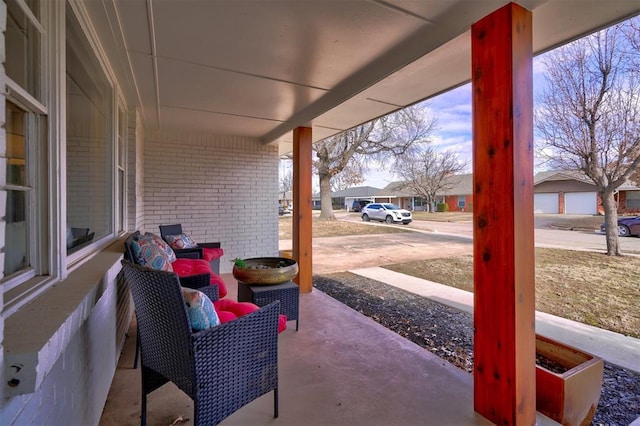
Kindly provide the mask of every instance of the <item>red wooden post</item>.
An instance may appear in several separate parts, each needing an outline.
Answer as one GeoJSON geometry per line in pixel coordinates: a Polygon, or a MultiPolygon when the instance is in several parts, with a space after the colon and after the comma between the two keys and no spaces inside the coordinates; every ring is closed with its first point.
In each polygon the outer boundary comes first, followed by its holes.
{"type": "Polygon", "coordinates": [[[474,396],[475,410],[496,424],[535,424],[535,315],[533,197],[532,19],[530,12],[516,4],[510,3],[472,26],[473,141],[474,179],[474,322],[475,327],[474,350],[474,396]]]}
{"type": "Polygon", "coordinates": [[[297,261],[299,268],[298,277],[294,280],[299,286],[301,292],[312,292],[312,286],[312,129],[307,127],[299,127],[294,129],[293,138],[293,214],[293,258],[297,261]]]}

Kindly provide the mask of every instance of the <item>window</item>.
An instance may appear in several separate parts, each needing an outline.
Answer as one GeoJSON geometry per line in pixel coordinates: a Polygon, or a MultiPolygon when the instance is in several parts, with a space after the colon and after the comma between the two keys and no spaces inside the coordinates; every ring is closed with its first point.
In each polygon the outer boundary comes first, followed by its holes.
{"type": "Polygon", "coordinates": [[[41,68],[41,47],[43,29],[38,20],[40,8],[38,0],[28,0],[24,3],[29,7],[25,9],[15,0],[6,0],[7,18],[5,38],[7,53],[5,68],[7,76],[18,86],[24,90],[35,99],[42,99],[41,68]]]}
{"type": "MultiPolygon", "coordinates": [[[[67,12],[66,51],[66,94],[67,114],[66,133],[67,215],[66,219],[67,253],[71,254],[99,239],[113,234],[115,202],[114,197],[114,155],[116,151],[113,123],[113,91],[105,74],[73,13],[68,8],[67,12]]],[[[122,166],[122,180],[124,186],[124,163],[120,164],[118,155],[118,179],[120,179],[120,166],[122,166]]],[[[71,256],[70,261],[77,260],[71,256]]]]}
{"type": "Polygon", "coordinates": [[[466,207],[466,197],[464,196],[458,196],[458,208],[463,209],[466,207]]]}
{"type": "Polygon", "coordinates": [[[31,215],[29,208],[31,204],[29,201],[32,189],[29,184],[29,180],[27,176],[27,163],[26,150],[28,113],[11,102],[6,102],[6,119],[5,123],[7,147],[7,172],[6,176],[7,188],[7,201],[5,237],[6,248],[11,246],[11,250],[7,250],[5,255],[4,276],[10,276],[15,273],[27,269],[31,263],[28,252],[29,246],[29,226],[28,219],[31,215]]]}
{"type": "Polygon", "coordinates": [[[627,196],[626,201],[626,208],[630,210],[640,210],[640,191],[627,191],[626,196],[627,196]]]}
{"type": "Polygon", "coordinates": [[[38,232],[47,232],[46,218],[48,165],[46,159],[47,109],[44,101],[42,59],[42,45],[44,37],[44,29],[39,21],[40,15],[40,2],[32,0],[19,3],[15,0],[7,0],[7,26],[5,34],[6,48],[6,91],[4,120],[6,149],[5,153],[6,169],[4,189],[6,193],[6,211],[3,225],[5,229],[4,242],[6,248],[1,282],[5,305],[13,304],[24,292],[13,290],[34,276],[48,274],[48,266],[44,262],[49,248],[37,248],[37,242],[49,240],[38,236],[38,232]]]}
{"type": "Polygon", "coordinates": [[[87,258],[88,252],[99,249],[125,228],[126,190],[126,110],[123,103],[116,108],[114,86],[107,77],[108,64],[98,60],[96,45],[90,42],[70,3],[35,0],[6,0],[7,19],[5,36],[6,44],[6,74],[4,123],[6,148],[0,154],[7,167],[1,189],[6,192],[6,213],[0,220],[0,227],[4,228],[5,257],[0,282],[4,298],[4,314],[11,315],[51,285],[66,276],[64,265],[68,267],[87,258]],[[48,35],[65,33],[66,62],[55,69],[56,61],[46,59],[60,57],[57,38],[48,35]],[[49,103],[66,105],[66,122],[59,122],[65,112],[54,107],[49,110],[49,103]],[[56,77],[60,73],[66,76],[66,93],[56,77]],[[51,197],[50,188],[61,193],[62,197],[51,197]],[[54,28],[45,28],[41,22],[53,23],[54,28]],[[65,21],[66,27],[55,27],[55,23],[65,21]],[[66,211],[65,217],[56,216],[58,211],[66,211]],[[68,248],[60,254],[59,246],[68,248]],[[50,120],[55,120],[55,126],[50,126],[50,120]],[[59,139],[66,132],[66,140],[59,139]],[[66,188],[60,186],[66,181],[66,188]]]}

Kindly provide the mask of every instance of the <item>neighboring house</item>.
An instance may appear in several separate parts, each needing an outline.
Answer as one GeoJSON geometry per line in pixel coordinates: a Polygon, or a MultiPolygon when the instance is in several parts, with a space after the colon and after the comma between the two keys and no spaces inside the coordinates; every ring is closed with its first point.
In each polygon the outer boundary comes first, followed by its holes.
{"type": "Polygon", "coordinates": [[[409,210],[413,210],[420,209],[423,204],[422,199],[414,195],[411,190],[403,187],[403,182],[391,182],[386,187],[379,191],[376,201],[381,202],[389,202],[397,205],[402,208],[409,210]]]}
{"type": "MultiPolygon", "coordinates": [[[[597,193],[595,184],[581,172],[569,171],[547,171],[536,174],[534,178],[534,213],[563,214],[603,214],[604,212],[601,200],[597,193]]],[[[623,214],[640,212],[640,187],[627,182],[619,188],[616,196],[618,203],[618,213],[623,214]]]]}
{"type": "MultiPolygon", "coordinates": [[[[353,205],[353,201],[358,200],[366,200],[372,202],[376,201],[376,196],[381,189],[369,186],[362,186],[360,187],[354,187],[343,190],[332,192],[331,196],[332,200],[332,205],[336,207],[339,206],[343,206],[347,211],[351,211],[351,206],[353,205]]],[[[320,194],[314,194],[313,201],[314,208],[320,208],[320,194]]]]}
{"type": "Polygon", "coordinates": [[[287,191],[285,192],[281,192],[279,193],[279,197],[278,204],[283,207],[290,208],[294,207],[293,206],[293,192],[291,191],[287,191]]]}
{"type": "MultiPolygon", "coordinates": [[[[583,173],[567,171],[545,171],[534,175],[534,213],[563,214],[604,214],[603,208],[595,186],[583,173]]],[[[438,193],[436,197],[436,203],[447,203],[449,211],[466,212],[473,212],[473,174],[464,174],[451,176],[451,183],[448,188],[438,193]]],[[[402,188],[402,182],[393,182],[383,189],[374,197],[375,201],[393,202],[404,208],[420,211],[426,210],[422,199],[411,194],[409,190],[402,188]]],[[[627,214],[640,213],[640,186],[627,183],[619,188],[616,196],[619,214],[627,214]]]]}
{"type": "MultiPolygon", "coordinates": [[[[450,211],[461,211],[472,212],[472,174],[465,174],[463,175],[454,175],[449,178],[449,182],[444,190],[436,194],[436,203],[447,203],[450,211]]],[[[379,192],[379,197],[384,199],[385,202],[392,202],[407,210],[423,211],[427,210],[426,202],[427,201],[413,193],[410,189],[404,187],[402,182],[392,182],[379,192]]]]}
{"type": "Polygon", "coordinates": [[[441,192],[437,194],[440,199],[436,201],[446,203],[449,211],[458,212],[473,212],[473,174],[463,174],[461,175],[454,175],[449,178],[450,184],[441,192]]]}

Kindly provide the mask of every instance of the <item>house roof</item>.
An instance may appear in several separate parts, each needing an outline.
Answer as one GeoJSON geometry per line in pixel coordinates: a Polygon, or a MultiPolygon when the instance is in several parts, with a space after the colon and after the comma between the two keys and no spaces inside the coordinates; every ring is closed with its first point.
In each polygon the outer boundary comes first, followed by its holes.
{"type": "Polygon", "coordinates": [[[442,191],[437,195],[445,195],[443,196],[452,195],[469,195],[473,193],[473,174],[463,174],[461,175],[453,175],[448,178],[449,186],[442,191]]]}
{"type": "MultiPolygon", "coordinates": [[[[473,181],[472,174],[463,174],[461,175],[452,175],[447,180],[447,187],[443,190],[438,192],[437,196],[456,195],[461,195],[472,194],[472,189],[473,181]]],[[[408,188],[404,187],[404,182],[400,181],[396,181],[391,183],[379,192],[380,196],[413,196],[416,194],[408,188]]]]}
{"type": "Polygon", "coordinates": [[[573,180],[589,184],[594,184],[583,172],[577,171],[544,171],[534,174],[534,185],[549,181],[560,181],[573,180]]]}
{"type": "MultiPolygon", "coordinates": [[[[317,141],[378,117],[429,98],[469,81],[471,52],[470,25],[510,2],[506,0],[470,0],[420,1],[383,0],[330,2],[325,0],[233,1],[182,1],[104,0],[72,3],[75,8],[85,8],[102,43],[99,48],[109,55],[113,74],[119,83],[127,104],[138,107],[145,128],[179,130],[256,138],[266,144],[279,143],[280,154],[292,152],[292,128],[311,125],[313,141],[317,141]]],[[[639,13],[640,2],[625,0],[519,0],[519,4],[533,12],[533,52],[541,52],[639,13]]]]}
{"type": "MultiPolygon", "coordinates": [[[[583,172],[574,170],[575,171],[546,171],[535,174],[534,179],[534,186],[544,182],[555,181],[562,181],[573,180],[595,186],[592,180],[586,176],[583,172]]],[[[640,186],[634,185],[632,182],[628,181],[616,189],[626,191],[633,190],[640,190],[640,186]]]]}
{"type": "Polygon", "coordinates": [[[337,198],[342,197],[355,197],[370,198],[376,196],[381,189],[369,186],[362,186],[360,187],[354,187],[339,191],[332,192],[332,196],[337,198]]]}

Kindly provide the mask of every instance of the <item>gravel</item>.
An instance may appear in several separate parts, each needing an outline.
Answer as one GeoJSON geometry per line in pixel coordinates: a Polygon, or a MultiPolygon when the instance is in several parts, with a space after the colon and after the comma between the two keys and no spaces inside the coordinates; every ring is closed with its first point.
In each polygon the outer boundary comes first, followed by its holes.
{"type": "MultiPolygon", "coordinates": [[[[471,315],[387,284],[349,273],[337,273],[324,275],[314,275],[313,280],[314,286],[330,296],[381,324],[456,366],[469,372],[473,372],[473,321],[471,315]]],[[[628,425],[640,416],[640,374],[605,362],[603,386],[600,400],[591,425],[628,425]]]]}

